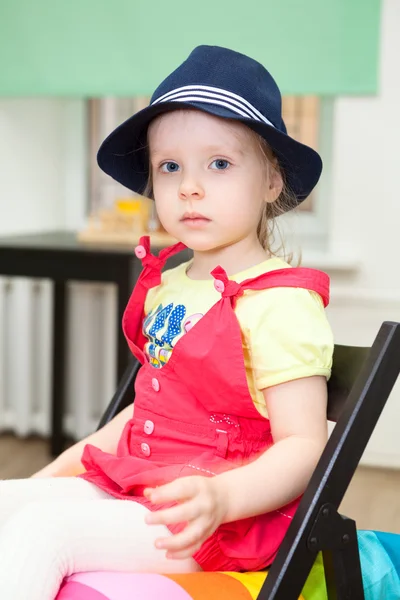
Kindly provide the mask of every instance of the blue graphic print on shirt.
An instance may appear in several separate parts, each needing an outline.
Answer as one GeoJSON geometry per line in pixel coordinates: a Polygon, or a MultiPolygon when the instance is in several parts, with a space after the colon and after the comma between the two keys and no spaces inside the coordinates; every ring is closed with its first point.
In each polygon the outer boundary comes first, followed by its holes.
{"type": "Polygon", "coordinates": [[[185,318],[187,310],[184,305],[178,304],[174,307],[173,302],[164,307],[161,303],[156,309],[150,311],[144,320],[143,325],[143,334],[149,341],[145,344],[144,351],[153,367],[160,368],[166,364],[176,343],[186,332],[190,330],[203,315],[202,313],[197,313],[185,318]]]}

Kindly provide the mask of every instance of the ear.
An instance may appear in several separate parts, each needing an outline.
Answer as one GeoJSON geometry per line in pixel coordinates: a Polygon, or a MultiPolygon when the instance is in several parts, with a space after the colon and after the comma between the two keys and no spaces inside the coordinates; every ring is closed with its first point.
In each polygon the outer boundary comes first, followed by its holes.
{"type": "Polygon", "coordinates": [[[271,203],[275,202],[281,193],[283,188],[283,179],[279,170],[274,165],[270,165],[269,168],[268,186],[267,187],[265,200],[267,203],[271,203]]]}

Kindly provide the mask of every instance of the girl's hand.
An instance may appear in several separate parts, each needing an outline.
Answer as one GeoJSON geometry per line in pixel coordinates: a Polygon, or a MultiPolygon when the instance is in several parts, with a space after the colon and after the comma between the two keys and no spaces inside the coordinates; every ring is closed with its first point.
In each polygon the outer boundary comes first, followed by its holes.
{"type": "Polygon", "coordinates": [[[185,528],[180,532],[172,536],[157,539],[155,543],[156,547],[167,550],[167,558],[183,559],[191,556],[200,548],[203,543],[224,521],[227,510],[227,498],[218,482],[218,477],[209,478],[200,476],[191,476],[178,479],[168,484],[155,488],[149,488],[144,491],[145,497],[155,504],[173,502],[178,502],[178,506],[149,513],[146,517],[147,524],[159,524],[168,525],[176,523],[186,523],[185,528]]]}

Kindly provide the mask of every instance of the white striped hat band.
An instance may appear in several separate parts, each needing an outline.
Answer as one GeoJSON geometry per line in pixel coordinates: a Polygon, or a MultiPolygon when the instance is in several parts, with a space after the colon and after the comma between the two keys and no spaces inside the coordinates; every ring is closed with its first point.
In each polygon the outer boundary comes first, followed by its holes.
{"type": "Polygon", "coordinates": [[[175,89],[154,100],[150,105],[169,102],[198,102],[219,105],[229,109],[239,115],[247,118],[251,118],[257,121],[266,123],[266,124],[275,128],[276,127],[249,102],[239,95],[223,89],[209,86],[195,85],[190,85],[175,89]]]}

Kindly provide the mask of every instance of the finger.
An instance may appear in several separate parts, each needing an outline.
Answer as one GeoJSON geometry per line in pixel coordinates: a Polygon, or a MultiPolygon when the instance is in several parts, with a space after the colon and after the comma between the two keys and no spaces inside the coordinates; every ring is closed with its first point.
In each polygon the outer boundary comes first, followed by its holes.
{"type": "Polygon", "coordinates": [[[166,558],[169,559],[177,560],[181,559],[190,558],[201,548],[203,542],[200,542],[196,544],[191,546],[190,546],[183,550],[179,551],[171,552],[173,551],[168,551],[166,554],[166,558]]]}
{"type": "Polygon", "coordinates": [[[184,530],[167,538],[158,538],[155,543],[157,548],[164,549],[171,552],[183,551],[192,546],[200,543],[204,541],[206,537],[204,533],[205,529],[200,523],[200,526],[197,518],[196,520],[186,526],[184,530]]]}
{"type": "Polygon", "coordinates": [[[196,488],[191,478],[182,478],[156,488],[148,488],[143,492],[151,502],[155,504],[174,501],[183,501],[192,497],[196,492],[196,488]]]}
{"type": "Polygon", "coordinates": [[[189,501],[167,509],[159,510],[148,513],[145,517],[145,522],[150,525],[160,524],[165,525],[176,523],[191,521],[201,515],[201,510],[198,503],[194,501],[189,501]]]}

